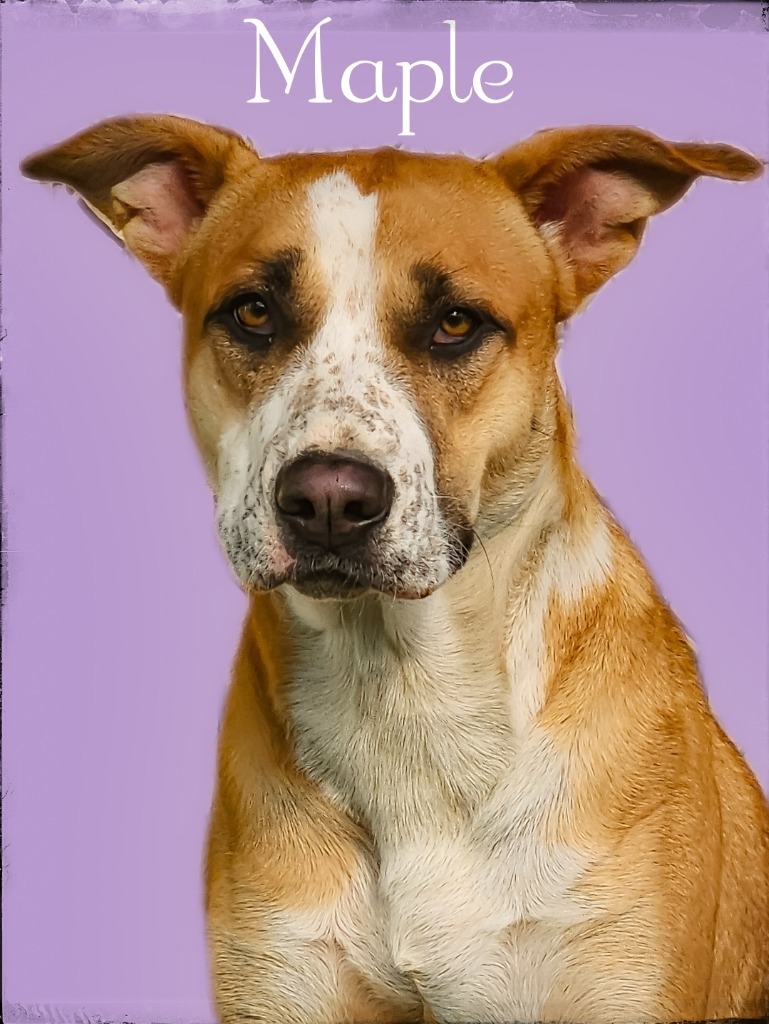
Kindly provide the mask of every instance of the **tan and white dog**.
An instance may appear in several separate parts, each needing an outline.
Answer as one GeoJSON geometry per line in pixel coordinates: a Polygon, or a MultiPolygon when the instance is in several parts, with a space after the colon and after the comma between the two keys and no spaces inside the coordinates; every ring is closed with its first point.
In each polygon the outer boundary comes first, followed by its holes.
{"type": "Polygon", "coordinates": [[[210,949],[218,1011],[226,1024],[338,1024],[348,1022],[652,1021],[762,1015],[769,1012],[769,810],[758,783],[709,710],[688,640],[632,546],[576,464],[571,416],[554,366],[559,324],[635,254],[648,217],[673,205],[699,175],[746,181],[761,172],[760,161],[727,145],[669,144],[637,128],[589,127],[544,131],[490,160],[421,155],[391,150],[262,158],[234,133],[167,115],[107,121],[25,162],[25,174],[74,188],[165,287],[185,321],[184,379],[189,417],[213,489],[223,547],[251,601],[221,731],[206,877],[210,949]]]}

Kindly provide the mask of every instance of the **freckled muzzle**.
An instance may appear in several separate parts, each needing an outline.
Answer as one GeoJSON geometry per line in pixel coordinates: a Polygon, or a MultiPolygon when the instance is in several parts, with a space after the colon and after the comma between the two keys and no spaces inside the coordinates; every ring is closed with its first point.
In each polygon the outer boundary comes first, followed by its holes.
{"type": "Polygon", "coordinates": [[[282,399],[278,415],[273,416],[267,402],[251,421],[228,441],[228,456],[220,461],[222,482],[217,499],[219,532],[229,559],[243,585],[249,590],[269,590],[286,584],[315,599],[349,599],[371,590],[405,600],[428,596],[466,563],[473,540],[472,525],[461,504],[438,492],[428,436],[416,418],[408,431],[410,409],[404,402],[400,418],[372,415],[370,424],[359,417],[343,416],[320,401],[308,410],[297,409],[300,390],[292,391],[291,400],[282,399]],[[385,427],[392,423],[398,442],[393,444],[385,427]]]}
{"type": "Polygon", "coordinates": [[[355,596],[368,589],[391,591],[394,582],[384,577],[379,539],[393,507],[394,485],[391,475],[369,458],[357,452],[337,451],[306,451],[283,465],[276,478],[274,493],[275,509],[283,544],[293,563],[290,581],[300,591],[314,598],[355,596]]]}
{"type": "MultiPolygon", "coordinates": [[[[391,475],[367,457],[343,452],[306,452],[284,465],[276,478],[274,496],[276,514],[284,546],[292,561],[292,570],[288,581],[305,595],[316,598],[350,598],[370,589],[409,599],[417,599],[431,593],[437,582],[414,583],[427,567],[394,556],[387,539],[387,531],[398,524],[387,523],[393,509],[395,486],[391,475]]],[[[447,575],[451,575],[464,565],[474,540],[471,527],[456,523],[446,540],[447,575]]]]}
{"type": "Polygon", "coordinates": [[[377,591],[400,599],[417,599],[428,595],[460,569],[467,560],[474,536],[471,524],[458,506],[436,496],[431,475],[421,466],[412,464],[404,474],[398,464],[386,470],[370,456],[346,448],[330,450],[302,448],[296,456],[282,454],[283,461],[271,471],[242,456],[242,474],[230,467],[227,488],[220,493],[217,504],[220,535],[231,564],[247,589],[267,590],[287,584],[314,599],[351,599],[367,591],[377,591]]]}
{"type": "MultiPolygon", "coordinates": [[[[383,429],[381,417],[372,417],[373,430],[362,427],[360,419],[328,415],[323,405],[300,418],[288,402],[272,422],[262,409],[243,432],[230,440],[228,461],[221,459],[222,481],[217,500],[219,532],[231,564],[246,589],[265,590],[288,585],[313,598],[350,599],[370,590],[408,600],[428,596],[466,563],[473,540],[472,525],[461,504],[438,492],[427,434],[418,426],[392,446],[383,429]]],[[[407,423],[406,407],[397,427],[407,423]]]]}

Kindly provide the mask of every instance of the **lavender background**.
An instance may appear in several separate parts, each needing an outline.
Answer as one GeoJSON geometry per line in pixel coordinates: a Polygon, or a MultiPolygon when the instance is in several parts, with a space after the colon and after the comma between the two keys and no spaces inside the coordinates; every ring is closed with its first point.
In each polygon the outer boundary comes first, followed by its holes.
{"type": "MultiPolygon", "coordinates": [[[[179,321],[157,285],[83,214],[72,197],[20,179],[19,159],[103,117],[130,112],[173,112],[226,124],[250,136],[264,153],[402,143],[411,148],[483,155],[545,126],[594,122],[637,124],[673,140],[730,141],[767,159],[767,43],[758,5],[705,5],[698,11],[555,5],[366,5],[219,5],[219,12],[195,18],[170,2],[157,17],[125,3],[123,8],[3,7],[4,480],[7,509],[7,578],[3,650],[4,984],[5,1020],[77,1019],[77,1011],[109,1020],[210,1021],[199,870],[213,776],[216,727],[244,606],[215,540],[211,501],[186,428],[179,381],[179,321]],[[447,59],[446,16],[458,20],[460,90],[479,62],[500,57],[513,64],[515,97],[507,104],[457,106],[443,97],[414,111],[415,139],[398,140],[398,104],[353,106],[339,97],[340,70],[354,59],[447,59]],[[307,106],[301,81],[294,96],[282,96],[277,73],[268,76],[269,106],[247,105],[254,83],[254,35],[242,17],[262,16],[288,55],[328,12],[335,19],[323,32],[329,106],[307,106]]],[[[769,781],[769,688],[767,684],[769,433],[767,326],[768,178],[746,185],[704,180],[678,206],[652,223],[635,263],[608,286],[568,330],[561,366],[576,412],[584,465],[642,551],[697,646],[711,703],[767,788],[769,781]]]]}

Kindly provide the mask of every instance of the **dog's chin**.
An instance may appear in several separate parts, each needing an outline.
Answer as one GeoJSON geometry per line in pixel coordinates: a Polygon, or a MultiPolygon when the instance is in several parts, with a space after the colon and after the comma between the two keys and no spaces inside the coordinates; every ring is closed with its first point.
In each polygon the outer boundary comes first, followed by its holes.
{"type": "Polygon", "coordinates": [[[416,600],[427,596],[437,588],[438,584],[417,589],[404,587],[372,567],[364,564],[351,566],[342,563],[337,567],[330,567],[295,570],[282,581],[306,597],[318,601],[351,601],[366,595],[378,594],[404,600],[416,600]]]}
{"type": "Polygon", "coordinates": [[[366,594],[380,589],[375,582],[372,574],[362,571],[329,568],[329,569],[301,572],[294,574],[284,581],[304,596],[314,600],[325,601],[331,600],[342,601],[353,600],[366,594]]]}

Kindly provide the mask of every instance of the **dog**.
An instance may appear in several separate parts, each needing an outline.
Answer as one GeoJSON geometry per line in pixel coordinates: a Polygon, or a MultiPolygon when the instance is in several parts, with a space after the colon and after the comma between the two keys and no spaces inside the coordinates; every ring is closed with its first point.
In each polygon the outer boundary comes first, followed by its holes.
{"type": "Polygon", "coordinates": [[[728,145],[666,142],[639,128],[592,126],[546,130],[487,160],[383,150],[260,158],[250,142],[224,129],[169,115],[109,119],[24,162],[25,175],[73,189],[161,284],[184,319],[184,388],[189,419],[215,497],[219,537],[250,602],[221,727],[205,876],[207,922],[217,1013],[224,1024],[362,1024],[548,1021],[628,1022],[762,1016],[769,1013],[769,808],[756,779],[707,706],[691,644],[637,553],[576,462],[572,418],[554,363],[562,323],[635,255],[648,218],[674,205],[700,175],[745,182],[762,171],[759,160],[728,145]]]}

